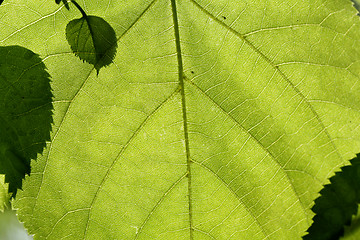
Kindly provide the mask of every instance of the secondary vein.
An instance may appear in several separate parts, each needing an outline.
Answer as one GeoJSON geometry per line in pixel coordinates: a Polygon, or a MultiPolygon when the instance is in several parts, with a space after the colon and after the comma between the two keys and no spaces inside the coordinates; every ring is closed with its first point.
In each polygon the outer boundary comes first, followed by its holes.
{"type": "Polygon", "coordinates": [[[183,64],[181,49],[180,38],[177,11],[176,4],[176,0],[171,0],[172,11],[173,15],[174,30],[177,54],[178,65],[179,79],[180,90],[182,101],[183,124],[184,130],[185,145],[186,153],[187,167],[188,189],[189,214],[190,235],[190,239],[193,240],[193,231],[194,233],[192,214],[192,198],[191,175],[191,164],[189,144],[188,130],[187,119],[186,102],[184,85],[183,64]]]}

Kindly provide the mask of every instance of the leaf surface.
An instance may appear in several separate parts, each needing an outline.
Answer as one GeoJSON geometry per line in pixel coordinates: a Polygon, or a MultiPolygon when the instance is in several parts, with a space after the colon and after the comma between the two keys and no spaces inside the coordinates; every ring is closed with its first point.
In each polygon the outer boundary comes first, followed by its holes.
{"type": "Polygon", "coordinates": [[[239,239],[301,239],[312,220],[311,206],[323,184],[360,149],[360,111],[359,92],[360,54],[358,50],[360,36],[359,19],[351,2],[347,0],[309,1],[288,0],[284,1],[181,0],[85,1],[83,6],[87,13],[104,19],[112,25],[118,37],[118,52],[112,64],[102,70],[98,77],[93,66],[78,61],[67,44],[64,31],[69,20],[77,15],[47,0],[40,7],[28,1],[12,0],[0,7],[1,22],[11,26],[0,33],[0,43],[5,44],[17,43],[31,47],[41,54],[53,78],[52,87],[54,91],[54,130],[45,153],[32,166],[35,174],[25,180],[24,189],[15,203],[20,218],[36,239],[239,239]]]}

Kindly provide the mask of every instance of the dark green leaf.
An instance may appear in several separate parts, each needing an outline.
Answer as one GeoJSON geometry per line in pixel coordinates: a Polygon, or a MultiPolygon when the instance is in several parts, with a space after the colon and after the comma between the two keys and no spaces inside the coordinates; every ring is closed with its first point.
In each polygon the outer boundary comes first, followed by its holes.
{"type": "Polygon", "coordinates": [[[332,177],[330,179],[331,184],[327,184],[320,192],[321,196],[315,200],[315,204],[311,210],[316,214],[313,219],[313,223],[308,230],[308,235],[304,236],[303,239],[314,240],[322,240],[339,239],[344,233],[344,226],[351,224],[352,215],[356,214],[358,209],[358,203],[360,203],[360,154],[356,154],[358,156],[350,161],[351,165],[342,167],[340,172],[338,172],[332,177]]]}
{"type": "Polygon", "coordinates": [[[22,185],[22,180],[26,174],[30,174],[30,163],[31,159],[35,159],[38,153],[41,153],[45,145],[45,141],[50,139],[50,134],[52,119],[52,95],[50,85],[50,77],[45,68],[45,66],[39,56],[31,51],[25,48],[17,46],[9,46],[5,47],[0,47],[0,174],[5,174],[5,182],[9,183],[9,192],[13,193],[14,198],[17,191],[22,185]]]}
{"type": "Polygon", "coordinates": [[[99,17],[95,16],[83,16],[82,18],[73,20],[69,22],[66,28],[66,36],[71,48],[76,55],[81,59],[89,63],[94,65],[97,72],[103,67],[109,65],[113,60],[115,56],[116,52],[117,44],[117,40],[115,32],[111,26],[103,19],[99,17]]]}
{"type": "Polygon", "coordinates": [[[62,1],[66,8],[69,10],[69,5],[67,1],[68,0],[56,0],[54,1],[58,4],[62,1]]]}

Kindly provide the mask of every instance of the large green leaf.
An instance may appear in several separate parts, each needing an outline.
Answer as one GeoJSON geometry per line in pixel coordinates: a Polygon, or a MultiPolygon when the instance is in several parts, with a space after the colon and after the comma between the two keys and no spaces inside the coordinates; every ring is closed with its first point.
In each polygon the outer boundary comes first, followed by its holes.
{"type": "Polygon", "coordinates": [[[53,78],[55,121],[51,141],[42,157],[32,164],[33,174],[25,180],[24,188],[15,203],[20,218],[37,239],[300,239],[310,224],[313,214],[310,209],[322,186],[333,173],[360,151],[360,90],[359,18],[350,0],[320,0],[316,1],[294,0],[243,0],[179,0],[175,1],[165,0],[97,0],[80,1],[86,12],[103,18],[113,26],[118,37],[118,48],[114,63],[101,71],[98,77],[93,67],[84,63],[72,54],[65,37],[65,27],[70,20],[79,17],[79,13],[67,10],[51,1],[8,0],[0,7],[1,27],[0,44],[21,44],[41,54],[53,78]]]}

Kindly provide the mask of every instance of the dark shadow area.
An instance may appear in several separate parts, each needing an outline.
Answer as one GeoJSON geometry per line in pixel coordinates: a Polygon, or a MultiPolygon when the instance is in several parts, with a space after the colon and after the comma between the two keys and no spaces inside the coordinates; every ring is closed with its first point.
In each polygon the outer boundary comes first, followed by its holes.
{"type": "Polygon", "coordinates": [[[52,121],[52,94],[50,84],[50,76],[47,72],[44,64],[38,55],[27,49],[19,46],[6,46],[0,48],[0,174],[5,174],[5,182],[9,184],[8,191],[15,197],[18,189],[22,188],[22,181],[26,174],[30,174],[30,165],[31,159],[36,159],[38,153],[42,153],[47,141],[49,141],[52,121]]]}
{"type": "Polygon", "coordinates": [[[352,217],[358,213],[358,205],[360,202],[360,154],[357,154],[356,158],[350,160],[351,165],[342,167],[340,172],[336,172],[334,176],[330,178],[330,184],[325,185],[323,189],[320,192],[320,196],[315,200],[315,204],[312,208],[312,211],[316,214],[313,218],[313,223],[307,231],[309,233],[302,239],[313,240],[334,240],[338,239],[344,235],[345,226],[353,225],[351,231],[353,231],[360,226],[360,222],[358,221],[352,223],[352,217]]]}

